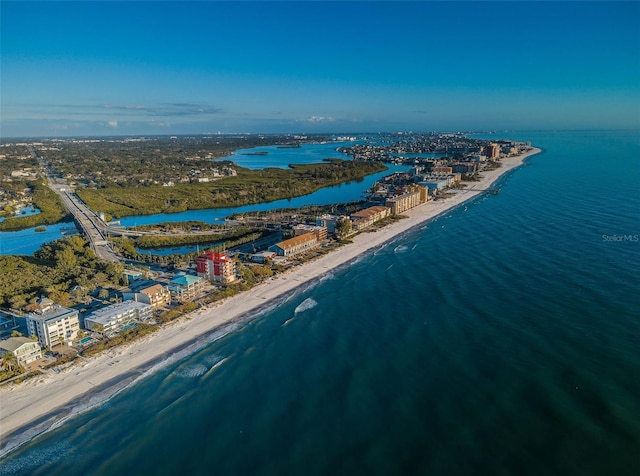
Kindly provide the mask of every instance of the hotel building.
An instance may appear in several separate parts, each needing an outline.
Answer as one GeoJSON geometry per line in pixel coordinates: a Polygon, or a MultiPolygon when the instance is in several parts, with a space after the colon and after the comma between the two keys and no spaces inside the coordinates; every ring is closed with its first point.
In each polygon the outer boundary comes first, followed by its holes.
{"type": "Polygon", "coordinates": [[[400,195],[396,196],[386,199],[385,205],[391,209],[391,214],[396,215],[400,214],[409,209],[413,208],[421,203],[420,197],[421,195],[419,190],[413,190],[400,195]]]}
{"type": "Polygon", "coordinates": [[[210,252],[196,258],[197,272],[198,276],[203,277],[211,281],[225,284],[233,282],[238,279],[237,267],[237,260],[228,257],[225,253],[210,252]]]}

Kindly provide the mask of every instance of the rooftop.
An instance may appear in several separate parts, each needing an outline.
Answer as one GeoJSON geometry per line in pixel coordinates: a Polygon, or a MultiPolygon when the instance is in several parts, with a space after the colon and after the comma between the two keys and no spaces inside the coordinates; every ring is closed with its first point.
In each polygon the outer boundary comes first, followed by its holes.
{"type": "Polygon", "coordinates": [[[85,318],[94,322],[101,324],[105,324],[113,317],[124,313],[134,309],[141,311],[150,308],[148,304],[131,300],[127,300],[120,303],[116,303],[105,307],[95,311],[85,318]]]}
{"type": "Polygon", "coordinates": [[[70,317],[73,315],[77,316],[79,311],[55,304],[51,306],[44,308],[39,311],[32,313],[27,314],[27,318],[34,320],[47,321],[64,317],[70,317]]]}
{"type": "Polygon", "coordinates": [[[150,295],[160,294],[166,292],[166,291],[165,287],[160,284],[156,284],[139,290],[139,293],[150,295]]]}
{"type": "Polygon", "coordinates": [[[197,276],[187,275],[180,275],[170,281],[172,285],[187,286],[193,285],[202,280],[202,278],[197,276]]]}
{"type": "Polygon", "coordinates": [[[0,341],[0,349],[3,349],[9,352],[14,352],[20,347],[25,344],[30,343],[36,343],[38,342],[29,338],[21,336],[22,337],[12,337],[5,340],[0,341]]]}
{"type": "Polygon", "coordinates": [[[317,239],[314,233],[305,233],[278,243],[275,245],[283,249],[291,248],[310,241],[316,241],[317,239]]]}

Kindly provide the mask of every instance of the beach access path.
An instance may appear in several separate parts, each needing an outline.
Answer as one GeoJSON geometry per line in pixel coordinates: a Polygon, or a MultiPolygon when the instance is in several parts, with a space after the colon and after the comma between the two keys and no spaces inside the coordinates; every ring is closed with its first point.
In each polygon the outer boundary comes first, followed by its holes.
{"type": "Polygon", "coordinates": [[[141,368],[148,368],[152,363],[168,359],[179,349],[216,329],[258,310],[308,282],[330,272],[412,228],[446,212],[483,193],[502,175],[521,165],[526,158],[541,151],[535,148],[521,155],[502,159],[500,168],[482,172],[482,181],[466,183],[467,187],[456,191],[449,198],[427,202],[403,213],[407,218],[396,221],[374,232],[365,232],[353,237],[353,242],[327,254],[290,270],[245,292],[195,311],[163,327],[152,335],[127,345],[112,349],[99,355],[80,359],[59,373],[47,373],[16,385],[10,384],[0,387],[0,457],[24,442],[49,429],[79,411],[101,403],[123,387],[121,380],[141,375],[141,368]],[[95,394],[97,388],[101,390],[95,398],[82,401],[83,396],[95,394]],[[114,387],[110,393],[106,387],[114,387]]]}

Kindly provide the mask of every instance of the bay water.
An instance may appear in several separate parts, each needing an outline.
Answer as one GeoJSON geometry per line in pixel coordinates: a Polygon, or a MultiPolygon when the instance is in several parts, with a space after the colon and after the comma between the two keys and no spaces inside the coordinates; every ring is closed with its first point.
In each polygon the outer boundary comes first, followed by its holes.
{"type": "Polygon", "coordinates": [[[125,474],[254,475],[400,474],[465,475],[640,475],[640,188],[640,141],[637,132],[530,132],[504,135],[510,139],[528,140],[544,150],[499,181],[500,195],[484,196],[409,232],[298,291],[271,310],[238,323],[231,332],[168,364],[94,409],[84,412],[20,448],[0,461],[0,474],[59,475],[125,474]]]}

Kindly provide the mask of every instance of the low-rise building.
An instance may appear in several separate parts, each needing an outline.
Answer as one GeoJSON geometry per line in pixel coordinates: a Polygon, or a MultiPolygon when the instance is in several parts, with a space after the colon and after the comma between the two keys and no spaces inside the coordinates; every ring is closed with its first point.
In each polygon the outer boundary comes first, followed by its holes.
{"type": "Polygon", "coordinates": [[[266,263],[273,259],[276,255],[276,253],[272,251],[263,251],[261,252],[255,253],[251,255],[251,260],[252,262],[261,263],[266,263]]]}
{"type": "Polygon", "coordinates": [[[153,309],[157,309],[169,304],[171,301],[171,296],[169,290],[164,286],[160,284],[154,284],[154,285],[142,287],[136,293],[123,293],[123,298],[126,300],[133,300],[145,303],[151,305],[153,309]]]}
{"type": "Polygon", "coordinates": [[[468,174],[474,174],[477,170],[477,163],[473,162],[460,162],[452,165],[452,169],[453,173],[468,174]]]}
{"type": "Polygon", "coordinates": [[[452,167],[448,166],[434,166],[431,170],[432,173],[437,174],[449,174],[453,173],[452,167]]]}
{"type": "Polygon", "coordinates": [[[64,307],[56,304],[47,298],[43,298],[38,301],[39,310],[35,312],[27,314],[26,318],[26,322],[29,335],[36,336],[42,347],[47,348],[63,343],[70,345],[76,337],[80,327],[79,319],[77,310],[64,307]]]}
{"type": "Polygon", "coordinates": [[[233,282],[238,279],[238,264],[236,260],[227,256],[226,253],[214,252],[210,252],[196,258],[197,275],[203,277],[211,281],[225,284],[233,282]]]}
{"type": "Polygon", "coordinates": [[[129,270],[125,269],[123,273],[125,278],[126,278],[128,284],[132,284],[136,281],[141,280],[143,276],[141,272],[136,270],[129,270]]]}
{"type": "Polygon", "coordinates": [[[0,356],[9,353],[13,354],[16,358],[18,364],[23,366],[43,357],[42,356],[41,347],[38,341],[35,341],[29,338],[20,336],[21,337],[13,337],[0,341],[0,356]]]}
{"type": "Polygon", "coordinates": [[[339,220],[344,217],[336,215],[326,214],[316,218],[316,225],[321,226],[326,228],[328,233],[335,234],[337,230],[336,231],[336,226],[339,220]]]}
{"type": "Polygon", "coordinates": [[[430,195],[435,195],[438,191],[443,189],[448,186],[448,182],[446,179],[438,180],[435,179],[433,180],[424,181],[417,184],[428,189],[430,195]]]}
{"type": "Polygon", "coordinates": [[[146,303],[131,300],[107,306],[93,312],[83,320],[87,329],[107,337],[110,337],[126,330],[126,326],[135,322],[142,322],[151,318],[153,314],[151,305],[146,303]]]}
{"type": "Polygon", "coordinates": [[[139,290],[139,293],[143,295],[148,297],[149,301],[148,303],[155,309],[169,304],[171,300],[171,296],[169,291],[166,287],[159,284],[155,284],[155,285],[145,288],[139,290]]]}
{"type": "Polygon", "coordinates": [[[269,247],[269,251],[273,251],[279,256],[289,257],[316,247],[319,243],[315,233],[306,233],[301,235],[300,235],[278,243],[269,247]]]}
{"type": "Polygon", "coordinates": [[[191,301],[199,297],[203,291],[205,283],[204,279],[202,277],[183,274],[180,274],[171,281],[168,287],[171,294],[172,301],[181,302],[191,301]]]}
{"type": "Polygon", "coordinates": [[[314,233],[318,241],[322,241],[327,239],[327,227],[319,225],[298,224],[293,227],[294,232],[296,236],[298,236],[307,233],[314,233]]]}
{"type": "Polygon", "coordinates": [[[349,216],[352,222],[352,231],[360,231],[370,226],[374,223],[391,215],[391,208],[384,206],[373,206],[354,213],[349,216]]]}

